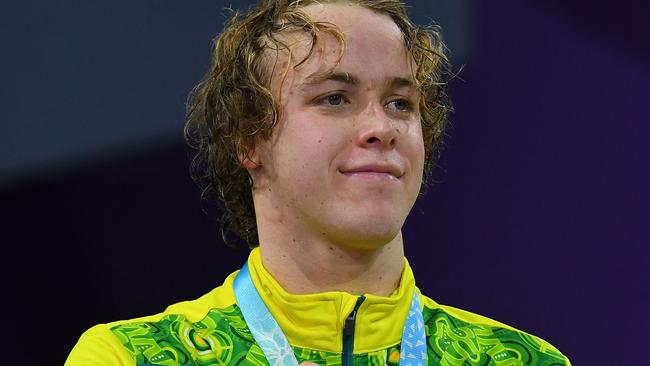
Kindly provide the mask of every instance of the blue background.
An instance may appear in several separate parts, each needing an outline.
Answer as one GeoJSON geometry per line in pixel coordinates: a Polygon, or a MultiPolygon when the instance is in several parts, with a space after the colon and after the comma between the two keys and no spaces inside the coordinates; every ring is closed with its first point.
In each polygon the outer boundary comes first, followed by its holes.
{"type": "MultiPolygon", "coordinates": [[[[480,313],[545,338],[569,356],[575,365],[618,365],[647,363],[645,354],[650,304],[650,163],[650,46],[642,2],[567,1],[438,1],[409,1],[414,19],[421,23],[432,17],[442,23],[459,76],[451,85],[455,108],[435,186],[415,206],[404,230],[406,250],[421,288],[436,301],[480,313]]],[[[208,68],[212,40],[225,21],[224,1],[54,2],[35,0],[5,5],[0,20],[3,48],[0,71],[3,115],[0,131],[0,241],[3,251],[3,297],[8,307],[3,337],[8,337],[4,356],[29,364],[61,364],[81,333],[93,324],[160,312],[170,303],[198,297],[220,283],[225,276],[243,263],[246,253],[230,251],[218,240],[214,207],[199,200],[200,192],[188,176],[189,150],[184,145],[182,133],[186,96],[208,68]]]]}

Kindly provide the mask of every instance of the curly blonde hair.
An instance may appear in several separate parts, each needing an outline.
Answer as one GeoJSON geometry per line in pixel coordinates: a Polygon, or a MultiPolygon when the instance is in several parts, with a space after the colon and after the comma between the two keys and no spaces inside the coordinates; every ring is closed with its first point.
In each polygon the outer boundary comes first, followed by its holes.
{"type": "MultiPolygon", "coordinates": [[[[270,74],[268,58],[269,51],[290,50],[278,35],[288,30],[304,32],[311,37],[312,50],[322,31],[334,35],[344,49],[345,39],[335,24],[313,21],[301,9],[311,4],[342,2],[355,4],[389,16],[401,30],[406,47],[417,66],[412,72],[422,97],[420,107],[425,153],[423,188],[426,188],[433,168],[439,158],[444,132],[452,106],[447,94],[447,80],[450,73],[450,65],[438,25],[418,26],[413,24],[406,13],[405,5],[397,0],[350,0],[346,1],[308,0],[262,0],[260,4],[243,13],[234,12],[226,24],[222,33],[215,38],[212,66],[190,95],[184,133],[186,141],[197,152],[191,164],[192,177],[203,187],[203,197],[215,198],[222,211],[220,226],[223,242],[232,247],[251,248],[257,246],[257,229],[251,189],[252,182],[246,169],[241,166],[240,158],[254,150],[256,141],[269,138],[280,117],[279,104],[270,91],[270,74]],[[231,240],[230,232],[237,234],[242,240],[231,240]]],[[[311,51],[302,61],[291,67],[297,67],[311,56],[311,51]]]]}

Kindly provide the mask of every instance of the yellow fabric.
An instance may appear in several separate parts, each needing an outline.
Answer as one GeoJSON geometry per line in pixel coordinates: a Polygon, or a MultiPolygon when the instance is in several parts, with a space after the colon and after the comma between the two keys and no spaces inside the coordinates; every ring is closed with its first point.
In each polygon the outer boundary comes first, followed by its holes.
{"type": "Polygon", "coordinates": [[[128,352],[105,324],[101,324],[91,328],[82,335],[65,362],[65,366],[131,366],[136,364],[128,352]]]}
{"type": "MultiPolygon", "coordinates": [[[[340,353],[342,349],[342,333],[345,320],[355,306],[357,296],[342,292],[332,292],[304,295],[288,294],[263,266],[259,249],[251,251],[248,263],[252,279],[262,298],[286,335],[291,344],[300,348],[340,353]]],[[[354,354],[384,350],[401,342],[403,327],[414,291],[418,292],[422,306],[431,309],[441,309],[451,316],[468,323],[517,330],[500,322],[463,310],[438,304],[430,298],[423,296],[415,286],[412,270],[405,258],[402,277],[398,288],[388,297],[368,295],[358,311],[354,341],[354,354]]],[[[130,354],[110,329],[121,324],[144,322],[156,322],[171,314],[181,314],[190,322],[195,323],[203,319],[211,309],[223,309],[236,303],[233,288],[233,281],[238,272],[234,272],[218,287],[196,300],[181,302],[170,306],[163,312],[155,315],[94,326],[82,335],[66,361],[65,366],[114,366],[118,365],[131,366],[136,365],[130,354]]],[[[556,348],[534,336],[539,341],[541,350],[556,348]]],[[[566,365],[571,366],[567,358],[566,365]]]]}
{"type": "Polygon", "coordinates": [[[156,322],[170,314],[184,314],[190,322],[196,322],[204,318],[210,309],[228,307],[236,302],[233,290],[233,281],[238,271],[228,276],[222,285],[195,300],[179,302],[168,307],[164,312],[149,316],[96,325],[88,330],[82,335],[65,362],[65,366],[134,366],[135,362],[130,355],[110,329],[120,324],[142,322],[156,322]]]}
{"type": "MultiPolygon", "coordinates": [[[[509,329],[517,332],[524,333],[522,331],[500,322],[487,317],[454,307],[445,305],[441,305],[426,296],[424,298],[424,306],[431,309],[438,308],[458,319],[471,324],[484,325],[493,327],[509,329]]],[[[526,333],[527,334],[540,342],[540,351],[544,352],[547,349],[555,350],[557,353],[561,353],[558,349],[546,341],[536,336],[526,333]]],[[[565,356],[565,366],[571,366],[570,360],[565,356]]]]}
{"type": "MultiPolygon", "coordinates": [[[[355,306],[358,296],[343,292],[328,292],[304,295],[296,295],[286,292],[263,266],[259,247],[251,252],[248,262],[252,279],[267,306],[292,345],[304,348],[341,353],[344,322],[355,306]]],[[[406,319],[413,295],[416,290],[413,273],[405,258],[404,270],[398,288],[388,297],[367,295],[358,312],[354,342],[355,353],[364,353],[386,348],[398,344],[401,340],[404,323],[406,319]]]]}
{"type": "MultiPolygon", "coordinates": [[[[286,292],[263,266],[259,248],[255,248],[251,253],[248,260],[251,277],[262,298],[292,345],[309,349],[342,353],[342,335],[344,322],[353,309],[358,296],[342,292],[329,292],[305,295],[294,295],[286,292]]],[[[232,284],[238,270],[225,280],[223,285],[194,301],[186,301],[171,305],[164,312],[150,316],[98,325],[84,333],[68,358],[65,366],[88,365],[87,360],[106,354],[114,355],[108,364],[115,365],[133,365],[128,353],[109,329],[115,326],[126,323],[143,322],[155,322],[170,314],[184,314],[192,323],[202,319],[210,309],[226,307],[236,303],[232,284]]],[[[404,271],[398,288],[388,297],[367,295],[358,312],[354,349],[356,353],[364,353],[387,348],[400,342],[404,324],[414,291],[422,298],[415,286],[414,275],[408,263],[404,258],[404,271]]]]}

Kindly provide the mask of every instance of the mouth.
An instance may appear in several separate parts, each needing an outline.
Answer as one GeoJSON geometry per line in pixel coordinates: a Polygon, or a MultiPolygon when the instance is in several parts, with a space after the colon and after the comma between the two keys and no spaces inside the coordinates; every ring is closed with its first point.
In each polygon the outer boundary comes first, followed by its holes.
{"type": "Polygon", "coordinates": [[[403,172],[397,166],[389,165],[366,165],[340,170],[338,171],[346,176],[356,178],[375,180],[379,180],[398,181],[403,176],[403,172]]]}

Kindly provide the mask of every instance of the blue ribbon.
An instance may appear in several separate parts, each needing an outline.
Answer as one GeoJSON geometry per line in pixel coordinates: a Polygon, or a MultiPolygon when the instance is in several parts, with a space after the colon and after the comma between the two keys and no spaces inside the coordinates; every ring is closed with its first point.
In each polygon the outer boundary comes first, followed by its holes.
{"type": "MultiPolygon", "coordinates": [[[[299,366],[292,348],[277,322],[273,317],[259,294],[252,281],[247,262],[239,272],[234,281],[234,291],[239,307],[251,333],[268,360],[270,366],[299,366]]],[[[415,290],[403,331],[400,353],[400,366],[426,366],[427,350],[423,319],[419,299],[415,290]]]]}

